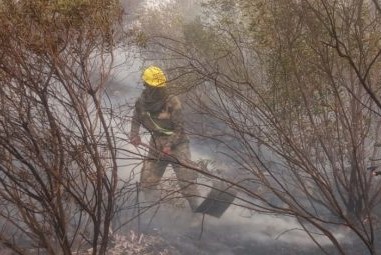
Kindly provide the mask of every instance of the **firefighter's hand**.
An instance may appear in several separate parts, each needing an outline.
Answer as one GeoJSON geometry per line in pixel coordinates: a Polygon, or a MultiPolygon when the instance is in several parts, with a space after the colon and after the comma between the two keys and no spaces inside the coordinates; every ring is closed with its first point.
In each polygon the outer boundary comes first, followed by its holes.
{"type": "Polygon", "coordinates": [[[135,136],[130,137],[130,141],[132,145],[137,146],[139,146],[141,143],[141,139],[139,135],[135,136]]]}
{"type": "Polygon", "coordinates": [[[163,146],[162,152],[165,154],[169,155],[173,152],[172,151],[170,146],[165,146],[164,148],[163,146]]]}

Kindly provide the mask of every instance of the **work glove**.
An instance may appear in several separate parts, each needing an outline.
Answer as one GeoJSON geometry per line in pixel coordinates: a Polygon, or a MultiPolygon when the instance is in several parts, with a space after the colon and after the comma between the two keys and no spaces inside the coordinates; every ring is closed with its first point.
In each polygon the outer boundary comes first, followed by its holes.
{"type": "Polygon", "coordinates": [[[169,146],[164,146],[162,150],[163,153],[169,155],[172,153],[171,147],[169,146]]]}
{"type": "Polygon", "coordinates": [[[141,143],[141,139],[139,135],[135,136],[130,137],[130,141],[132,145],[137,146],[139,146],[141,143]]]}

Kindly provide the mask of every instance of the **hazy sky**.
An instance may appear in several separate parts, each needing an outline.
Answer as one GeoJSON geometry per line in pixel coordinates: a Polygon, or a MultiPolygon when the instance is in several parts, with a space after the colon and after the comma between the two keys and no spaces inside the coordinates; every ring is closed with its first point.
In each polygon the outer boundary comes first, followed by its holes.
{"type": "Polygon", "coordinates": [[[162,4],[164,4],[172,1],[170,0],[146,0],[146,4],[150,7],[154,7],[162,4]]]}

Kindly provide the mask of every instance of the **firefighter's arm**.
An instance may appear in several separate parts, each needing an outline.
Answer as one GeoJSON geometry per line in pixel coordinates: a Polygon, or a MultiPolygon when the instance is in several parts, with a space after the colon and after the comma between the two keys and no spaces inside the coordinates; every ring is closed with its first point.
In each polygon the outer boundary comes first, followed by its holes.
{"type": "Polygon", "coordinates": [[[177,96],[175,96],[171,98],[169,102],[169,106],[172,110],[171,115],[172,121],[174,124],[173,134],[169,136],[168,142],[167,146],[172,147],[180,143],[183,138],[183,128],[184,122],[182,112],[182,108],[181,103],[177,96]]]}

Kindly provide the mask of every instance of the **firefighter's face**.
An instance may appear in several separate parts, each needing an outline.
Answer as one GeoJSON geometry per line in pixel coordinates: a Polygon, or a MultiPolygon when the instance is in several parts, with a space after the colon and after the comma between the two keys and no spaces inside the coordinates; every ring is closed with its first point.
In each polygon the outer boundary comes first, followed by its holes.
{"type": "Polygon", "coordinates": [[[150,86],[146,83],[144,83],[145,90],[146,90],[150,93],[157,93],[163,91],[163,88],[165,87],[154,87],[150,86]]]}
{"type": "Polygon", "coordinates": [[[156,88],[151,86],[144,82],[143,83],[144,87],[147,89],[152,89],[153,90],[158,88],[156,88]]]}

